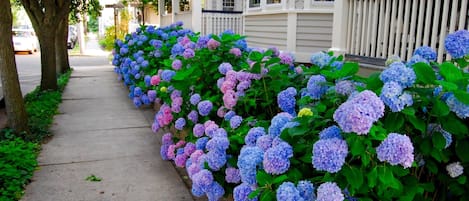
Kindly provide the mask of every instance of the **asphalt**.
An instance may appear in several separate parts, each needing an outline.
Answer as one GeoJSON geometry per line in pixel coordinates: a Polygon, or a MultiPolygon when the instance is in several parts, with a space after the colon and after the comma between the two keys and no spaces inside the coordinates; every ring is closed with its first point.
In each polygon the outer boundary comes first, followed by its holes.
{"type": "Polygon", "coordinates": [[[172,164],[161,159],[159,153],[161,134],[152,133],[150,126],[154,112],[151,108],[143,109],[137,109],[127,97],[127,91],[121,82],[117,81],[111,65],[82,68],[78,68],[73,72],[70,80],[63,94],[63,100],[59,109],[59,114],[55,116],[54,123],[51,129],[53,136],[51,140],[42,145],[42,149],[38,158],[39,168],[35,172],[31,183],[26,186],[25,194],[21,200],[26,201],[155,201],[178,201],[193,200],[191,194],[172,164]],[[93,175],[102,180],[93,182],[85,179],[93,175]]]}

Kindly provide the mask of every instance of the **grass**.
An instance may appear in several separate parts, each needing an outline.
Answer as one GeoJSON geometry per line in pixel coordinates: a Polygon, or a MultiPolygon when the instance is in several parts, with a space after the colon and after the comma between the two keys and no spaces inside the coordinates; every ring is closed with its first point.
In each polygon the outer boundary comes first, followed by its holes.
{"type": "Polygon", "coordinates": [[[25,96],[25,106],[29,117],[28,124],[30,131],[33,135],[33,139],[24,139],[17,137],[18,135],[12,130],[7,128],[0,131],[0,200],[19,200],[23,194],[24,187],[30,180],[37,165],[36,159],[40,148],[40,143],[45,137],[50,136],[49,129],[53,121],[53,117],[58,111],[58,107],[62,99],[61,95],[69,79],[71,72],[61,75],[58,79],[59,90],[55,91],[39,91],[39,87],[25,96]]]}

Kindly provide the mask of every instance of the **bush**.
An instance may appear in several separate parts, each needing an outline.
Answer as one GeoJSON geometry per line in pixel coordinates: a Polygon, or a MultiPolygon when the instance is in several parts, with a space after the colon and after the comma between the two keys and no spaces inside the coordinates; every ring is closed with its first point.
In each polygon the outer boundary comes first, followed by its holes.
{"type": "Polygon", "coordinates": [[[116,44],[113,63],[119,76],[129,88],[129,96],[137,107],[154,102],[162,106],[157,110],[152,127],[154,131],[174,127],[173,132],[162,135],[161,157],[165,160],[173,160],[178,167],[185,167],[192,182],[192,192],[196,197],[205,195],[211,200],[218,200],[224,195],[233,194],[234,200],[286,200],[345,200],[465,200],[469,199],[467,180],[468,153],[469,81],[468,64],[469,56],[469,31],[460,31],[450,36],[446,43],[451,49],[450,54],[457,53],[451,62],[436,63],[436,52],[427,47],[418,48],[408,63],[392,57],[388,62],[389,66],[385,71],[366,77],[357,76],[358,64],[344,61],[342,56],[334,57],[331,53],[321,52],[311,55],[312,67],[295,66],[293,56],[286,52],[279,52],[276,48],[256,49],[247,47],[243,37],[228,31],[219,35],[200,36],[189,31],[179,33],[178,23],[165,28],[143,27],[116,44]]]}

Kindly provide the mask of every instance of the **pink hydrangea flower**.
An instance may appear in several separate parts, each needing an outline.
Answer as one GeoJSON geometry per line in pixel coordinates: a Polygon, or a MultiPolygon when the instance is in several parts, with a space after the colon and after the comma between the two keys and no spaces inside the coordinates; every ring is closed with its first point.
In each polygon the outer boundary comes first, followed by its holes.
{"type": "Polygon", "coordinates": [[[154,86],[158,85],[159,84],[161,80],[159,76],[157,75],[155,75],[151,77],[150,84],[154,86]]]}

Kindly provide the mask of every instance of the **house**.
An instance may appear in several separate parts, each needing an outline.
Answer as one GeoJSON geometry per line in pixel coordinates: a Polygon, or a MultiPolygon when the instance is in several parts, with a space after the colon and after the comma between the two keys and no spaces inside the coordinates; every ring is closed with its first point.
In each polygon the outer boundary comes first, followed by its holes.
{"type": "Polygon", "coordinates": [[[469,29],[469,9],[468,0],[320,0],[159,0],[158,8],[161,12],[150,14],[149,8],[144,9],[147,13],[146,23],[164,26],[177,21],[183,21],[186,27],[205,34],[212,33],[216,34],[228,29],[247,36],[248,45],[255,47],[277,47],[281,50],[293,52],[298,62],[309,62],[310,55],[314,52],[328,50],[343,54],[348,58],[372,63],[374,67],[384,64],[384,59],[392,55],[398,55],[405,60],[409,60],[416,48],[425,45],[430,46],[438,52],[438,62],[450,59],[450,56],[445,54],[444,47],[444,40],[448,34],[460,29],[469,29]]]}

